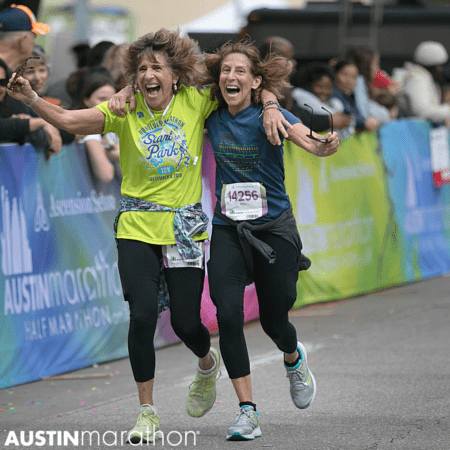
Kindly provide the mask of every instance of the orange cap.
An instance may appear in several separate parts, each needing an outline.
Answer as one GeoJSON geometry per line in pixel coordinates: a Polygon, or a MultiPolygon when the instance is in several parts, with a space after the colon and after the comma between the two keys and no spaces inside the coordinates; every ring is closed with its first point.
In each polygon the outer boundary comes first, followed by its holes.
{"type": "Polygon", "coordinates": [[[31,23],[32,29],[31,31],[36,34],[41,35],[46,35],[48,34],[50,30],[50,26],[48,24],[42,23],[36,21],[36,18],[32,11],[26,6],[22,5],[18,5],[12,4],[10,7],[19,9],[23,11],[29,16],[31,23]]]}

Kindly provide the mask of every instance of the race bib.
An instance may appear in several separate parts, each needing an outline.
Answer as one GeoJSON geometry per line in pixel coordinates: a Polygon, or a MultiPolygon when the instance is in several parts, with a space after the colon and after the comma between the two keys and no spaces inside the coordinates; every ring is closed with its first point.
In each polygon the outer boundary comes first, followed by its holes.
{"type": "Polygon", "coordinates": [[[172,245],[162,245],[162,251],[164,266],[166,268],[181,268],[185,267],[198,268],[203,269],[204,265],[205,245],[203,241],[199,242],[195,242],[198,248],[201,252],[201,254],[198,258],[194,259],[183,259],[178,250],[176,244],[172,245]]]}
{"type": "Polygon", "coordinates": [[[261,184],[257,182],[249,182],[247,183],[236,183],[224,185],[222,189],[221,204],[222,213],[233,220],[237,221],[250,220],[264,216],[268,213],[266,193],[265,187],[261,184]]]}

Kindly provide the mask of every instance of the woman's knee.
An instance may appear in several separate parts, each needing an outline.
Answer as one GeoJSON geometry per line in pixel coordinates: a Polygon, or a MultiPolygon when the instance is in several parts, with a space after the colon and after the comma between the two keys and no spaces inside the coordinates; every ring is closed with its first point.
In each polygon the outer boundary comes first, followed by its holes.
{"type": "Polygon", "coordinates": [[[244,313],[242,308],[222,308],[218,307],[216,315],[218,324],[220,331],[221,337],[225,334],[229,335],[232,334],[236,335],[236,336],[242,332],[244,321],[244,313]]]}
{"type": "Polygon", "coordinates": [[[178,337],[183,340],[187,337],[191,336],[195,336],[198,332],[200,324],[200,321],[188,320],[181,318],[177,318],[171,317],[171,325],[173,330],[178,337]]]}

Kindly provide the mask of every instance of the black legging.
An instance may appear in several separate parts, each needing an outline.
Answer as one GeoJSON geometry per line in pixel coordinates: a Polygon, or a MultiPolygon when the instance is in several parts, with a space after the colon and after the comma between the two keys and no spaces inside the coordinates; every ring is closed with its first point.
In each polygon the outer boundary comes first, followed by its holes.
{"type": "MultiPolygon", "coordinates": [[[[157,297],[159,284],[160,265],[162,250],[161,245],[154,245],[134,240],[118,239],[118,266],[125,300],[129,302],[130,314],[130,321],[128,339],[129,356],[134,377],[137,382],[144,382],[153,379],[155,374],[155,351],[153,342],[155,333],[158,315],[157,297]]],[[[197,357],[203,357],[207,355],[210,348],[210,334],[206,327],[201,323],[200,310],[205,271],[198,268],[173,268],[164,270],[170,297],[171,325],[176,334],[197,357]]]]}
{"type": "MultiPolygon", "coordinates": [[[[236,229],[232,227],[215,225],[212,232],[208,275],[211,299],[217,308],[217,317],[220,334],[220,347],[224,363],[231,379],[239,378],[250,374],[250,363],[243,330],[244,318],[243,300],[247,271],[244,257],[236,229]]],[[[297,294],[296,285],[298,278],[298,257],[295,247],[285,239],[265,231],[253,232],[255,237],[264,241],[275,250],[277,257],[275,264],[271,264],[256,250],[252,248],[254,279],[259,305],[260,322],[264,331],[283,353],[294,353],[297,347],[297,336],[295,327],[290,323],[288,313],[295,302],[297,294]]]]}

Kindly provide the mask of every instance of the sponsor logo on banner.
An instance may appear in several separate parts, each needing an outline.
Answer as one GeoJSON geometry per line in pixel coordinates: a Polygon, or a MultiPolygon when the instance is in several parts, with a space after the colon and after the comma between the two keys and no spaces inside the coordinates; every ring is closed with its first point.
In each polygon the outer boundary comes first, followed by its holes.
{"type": "Polygon", "coordinates": [[[44,204],[42,190],[41,186],[38,182],[36,192],[36,202],[37,204],[34,219],[34,231],[37,233],[41,231],[49,231],[50,227],[48,215],[45,209],[44,204]]]}
{"type": "MultiPolygon", "coordinates": [[[[113,310],[109,304],[94,304],[103,299],[122,296],[121,284],[116,261],[109,261],[101,249],[95,254],[93,263],[89,266],[53,270],[34,274],[33,265],[33,247],[35,252],[37,243],[28,233],[27,222],[36,233],[50,230],[50,219],[45,207],[41,185],[36,185],[36,208],[32,216],[32,222],[26,215],[26,198],[12,197],[4,185],[0,186],[1,216],[0,242],[1,248],[1,269],[5,277],[2,314],[6,316],[19,315],[48,310],[48,314],[40,317],[28,316],[23,322],[26,340],[35,340],[62,334],[68,334],[79,329],[116,324],[129,320],[127,312],[124,307],[113,310]],[[66,308],[88,302],[91,306],[71,311],[66,308]]],[[[115,209],[115,197],[99,195],[93,190],[89,197],[78,196],[85,208],[75,206],[72,199],[56,200],[51,196],[52,209],[50,217],[99,212],[115,209]]]]}
{"type": "Polygon", "coordinates": [[[2,229],[0,233],[1,251],[1,264],[3,275],[7,276],[31,273],[33,271],[32,252],[27,232],[26,219],[22,199],[14,197],[10,200],[8,190],[2,185],[0,190],[1,198],[2,229]]]}

